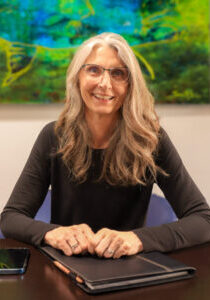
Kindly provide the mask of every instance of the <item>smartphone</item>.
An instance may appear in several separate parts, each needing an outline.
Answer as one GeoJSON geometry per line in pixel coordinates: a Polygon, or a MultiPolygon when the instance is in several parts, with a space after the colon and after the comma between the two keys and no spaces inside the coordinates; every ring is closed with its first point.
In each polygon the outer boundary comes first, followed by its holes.
{"type": "Polygon", "coordinates": [[[21,274],[25,273],[30,255],[30,250],[27,248],[8,248],[6,249],[0,249],[0,275],[3,274],[21,274]]]}

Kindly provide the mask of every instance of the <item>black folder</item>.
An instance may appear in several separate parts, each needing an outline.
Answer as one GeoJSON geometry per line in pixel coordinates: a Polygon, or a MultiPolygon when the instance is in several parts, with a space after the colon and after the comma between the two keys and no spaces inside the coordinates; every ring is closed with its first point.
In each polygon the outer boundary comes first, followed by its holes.
{"type": "Polygon", "coordinates": [[[111,291],[159,284],[190,278],[194,275],[196,269],[173,259],[166,255],[159,252],[141,253],[136,255],[123,257],[118,259],[113,259],[99,258],[95,256],[88,255],[82,256],[83,255],[75,256],[66,256],[60,251],[49,246],[45,246],[40,248],[41,251],[52,259],[59,262],[68,269],[70,270],[69,277],[71,277],[77,285],[85,291],[92,294],[111,291]],[[83,280],[83,283],[79,283],[76,279],[77,276],[83,280]]]}

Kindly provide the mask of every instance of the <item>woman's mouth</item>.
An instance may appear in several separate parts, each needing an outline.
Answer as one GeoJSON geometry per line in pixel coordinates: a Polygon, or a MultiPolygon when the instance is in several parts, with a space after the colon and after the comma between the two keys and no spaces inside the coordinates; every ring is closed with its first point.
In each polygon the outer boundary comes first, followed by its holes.
{"type": "Polygon", "coordinates": [[[107,95],[97,94],[93,94],[94,97],[98,100],[108,102],[106,101],[110,101],[114,99],[114,96],[107,95]]]}

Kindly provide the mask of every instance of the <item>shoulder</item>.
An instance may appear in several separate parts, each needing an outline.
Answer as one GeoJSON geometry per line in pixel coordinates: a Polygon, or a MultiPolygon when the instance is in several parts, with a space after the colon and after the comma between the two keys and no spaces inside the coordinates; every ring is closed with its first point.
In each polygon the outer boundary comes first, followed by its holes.
{"type": "Polygon", "coordinates": [[[55,121],[48,123],[41,129],[41,130],[38,135],[38,137],[35,144],[38,146],[44,147],[48,148],[56,145],[57,141],[57,137],[56,137],[54,128],[55,126],[55,121]]]}
{"type": "Polygon", "coordinates": [[[181,159],[176,148],[170,138],[166,131],[163,127],[160,127],[159,134],[159,140],[155,154],[156,162],[158,165],[164,168],[166,168],[170,165],[173,165],[174,168],[177,168],[181,163],[181,159]]]}
{"type": "Polygon", "coordinates": [[[161,142],[165,140],[167,137],[168,139],[168,135],[165,129],[161,126],[160,125],[159,134],[159,142],[161,142]]]}
{"type": "Polygon", "coordinates": [[[175,146],[172,143],[171,139],[170,138],[165,129],[161,126],[159,132],[159,139],[157,147],[158,153],[161,150],[173,148],[175,146]]]}
{"type": "Polygon", "coordinates": [[[55,125],[56,122],[54,121],[51,122],[46,124],[42,129],[39,134],[39,136],[44,137],[42,138],[52,139],[56,139],[55,130],[54,131],[55,125]]]}
{"type": "Polygon", "coordinates": [[[42,128],[41,133],[48,135],[54,134],[55,121],[53,121],[48,123],[42,128]]]}

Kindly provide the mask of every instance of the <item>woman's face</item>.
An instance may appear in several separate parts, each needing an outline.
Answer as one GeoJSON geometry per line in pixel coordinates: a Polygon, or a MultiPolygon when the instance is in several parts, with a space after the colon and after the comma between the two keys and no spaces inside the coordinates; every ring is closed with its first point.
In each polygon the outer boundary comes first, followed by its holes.
{"type": "Polygon", "coordinates": [[[111,68],[116,68],[120,67],[119,70],[115,69],[111,79],[110,74],[106,69],[105,72],[102,68],[103,73],[100,75],[98,75],[98,71],[96,67],[92,66],[88,66],[81,69],[79,76],[79,85],[82,98],[85,104],[85,112],[91,115],[109,115],[115,117],[125,98],[128,90],[128,80],[119,80],[121,75],[117,73],[118,70],[123,72],[127,72],[124,65],[118,56],[116,50],[108,46],[103,46],[94,47],[91,53],[86,60],[84,64],[94,64],[108,69],[111,68]]]}

